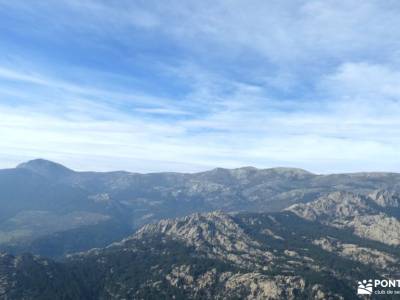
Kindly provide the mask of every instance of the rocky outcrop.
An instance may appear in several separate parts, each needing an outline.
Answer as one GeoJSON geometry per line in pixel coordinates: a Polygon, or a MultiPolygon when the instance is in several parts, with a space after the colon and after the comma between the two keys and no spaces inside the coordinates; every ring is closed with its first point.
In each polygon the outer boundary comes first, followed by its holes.
{"type": "Polygon", "coordinates": [[[260,249],[260,243],[249,237],[230,215],[219,212],[214,212],[206,214],[194,214],[183,218],[172,220],[163,220],[155,224],[146,225],[137,232],[133,238],[138,239],[144,239],[147,235],[161,234],[182,241],[189,246],[193,246],[198,251],[211,258],[216,258],[234,263],[240,266],[266,268],[268,264],[274,257],[273,253],[260,249]],[[261,266],[260,261],[264,263],[261,266]]]}
{"type": "Polygon", "coordinates": [[[377,204],[382,207],[389,208],[400,208],[400,194],[397,192],[385,190],[376,190],[369,194],[369,197],[377,204]]]}
{"type": "Polygon", "coordinates": [[[391,254],[384,252],[384,251],[361,246],[356,244],[344,243],[337,239],[329,237],[325,237],[313,241],[313,244],[320,246],[323,250],[338,254],[339,255],[359,262],[366,265],[373,265],[376,269],[380,270],[380,274],[386,274],[389,272],[396,272],[396,267],[399,262],[399,258],[391,254]]]}
{"type": "Polygon", "coordinates": [[[374,193],[369,197],[346,192],[335,192],[322,197],[314,201],[304,204],[296,204],[286,209],[303,218],[309,220],[340,228],[346,228],[350,229],[357,235],[361,237],[381,242],[390,245],[400,246],[400,220],[388,214],[389,213],[381,208],[396,207],[398,200],[396,194],[391,194],[380,191],[374,193]]]}
{"type": "Polygon", "coordinates": [[[379,231],[372,224],[381,224],[383,234],[394,234],[385,228],[394,224],[372,219],[369,225],[358,225],[358,221],[383,214],[372,199],[347,193],[336,193],[320,198],[316,202],[293,207],[288,211],[277,213],[250,213],[228,214],[220,212],[190,215],[183,218],[163,220],[143,227],[130,237],[109,246],[70,256],[62,264],[30,255],[17,257],[6,255],[0,256],[0,289],[5,299],[38,299],[42,286],[48,299],[248,299],[353,299],[355,294],[354,278],[364,278],[366,274],[375,277],[397,272],[400,267],[398,249],[393,245],[374,242],[355,229],[368,228],[375,232],[379,231]]]}

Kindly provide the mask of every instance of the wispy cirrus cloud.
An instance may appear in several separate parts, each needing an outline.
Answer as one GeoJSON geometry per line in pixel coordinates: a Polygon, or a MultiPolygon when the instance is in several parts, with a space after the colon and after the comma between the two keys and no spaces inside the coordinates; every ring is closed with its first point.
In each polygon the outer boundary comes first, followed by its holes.
{"type": "Polygon", "coordinates": [[[400,5],[394,1],[278,1],[220,2],[176,1],[83,1],[48,1],[34,4],[20,1],[0,1],[0,36],[5,46],[0,54],[0,160],[4,166],[10,166],[22,160],[39,157],[57,160],[79,169],[150,171],[189,171],[202,170],[216,166],[233,167],[248,165],[267,167],[282,165],[306,168],[317,172],[379,170],[400,171],[397,155],[400,145],[399,97],[400,5]]]}

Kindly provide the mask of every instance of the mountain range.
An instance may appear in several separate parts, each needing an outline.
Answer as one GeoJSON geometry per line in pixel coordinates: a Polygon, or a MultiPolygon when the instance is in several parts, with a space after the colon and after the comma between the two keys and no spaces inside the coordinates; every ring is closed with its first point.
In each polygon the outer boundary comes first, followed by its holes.
{"type": "Polygon", "coordinates": [[[56,258],[66,254],[90,249],[94,247],[103,247],[126,236],[143,225],[156,222],[162,219],[180,217],[193,213],[217,211],[228,212],[268,212],[279,211],[297,203],[307,203],[331,192],[342,191],[366,195],[381,191],[400,192],[400,174],[390,173],[369,173],[318,175],[299,169],[284,168],[262,169],[247,167],[236,169],[219,169],[193,174],[169,173],[142,174],[123,172],[76,172],[59,164],[41,159],[20,164],[17,168],[0,170],[0,250],[12,253],[30,252],[56,258]]]}
{"type": "MultiPolygon", "coordinates": [[[[143,174],[123,172],[98,173],[92,172],[76,172],[56,163],[43,160],[34,160],[0,172],[0,250],[0,299],[351,299],[359,299],[356,293],[357,281],[365,279],[399,279],[400,273],[400,173],[368,173],[317,175],[303,170],[287,168],[259,169],[248,167],[236,169],[218,169],[194,174],[165,173],[143,174]]],[[[380,299],[396,299],[390,296],[381,295],[380,299]]]]}

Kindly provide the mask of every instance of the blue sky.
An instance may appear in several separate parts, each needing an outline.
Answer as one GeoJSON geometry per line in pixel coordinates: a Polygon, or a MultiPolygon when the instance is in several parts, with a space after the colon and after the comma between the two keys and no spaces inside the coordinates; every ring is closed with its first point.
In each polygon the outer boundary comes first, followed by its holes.
{"type": "Polygon", "coordinates": [[[109,170],[122,169],[141,172],[168,171],[192,172],[217,167],[237,167],[251,165],[262,168],[281,166],[301,167],[318,173],[365,171],[400,171],[400,5],[398,1],[349,0],[343,1],[302,1],[298,0],[242,1],[87,1],[83,0],[25,1],[0,0],[0,167],[11,167],[22,161],[39,157],[57,161],[79,170],[109,170]]]}

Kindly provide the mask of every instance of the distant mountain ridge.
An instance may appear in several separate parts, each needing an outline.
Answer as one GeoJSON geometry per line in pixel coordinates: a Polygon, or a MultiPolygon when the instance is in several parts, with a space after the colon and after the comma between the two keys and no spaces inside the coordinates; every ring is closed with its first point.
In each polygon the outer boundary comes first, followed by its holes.
{"type": "Polygon", "coordinates": [[[102,247],[122,238],[142,225],[156,222],[162,219],[180,217],[197,212],[201,213],[219,210],[225,212],[264,212],[279,211],[295,204],[307,203],[332,192],[347,192],[367,196],[373,193],[400,193],[400,174],[392,173],[365,173],[322,175],[317,175],[301,169],[286,168],[259,169],[252,167],[229,169],[217,168],[209,171],[197,173],[157,173],[143,174],[120,171],[114,172],[77,172],[54,162],[39,159],[20,164],[17,168],[0,170],[0,249],[13,253],[18,253],[27,251],[48,256],[61,257],[67,253],[87,250],[93,247],[102,247]]]}

